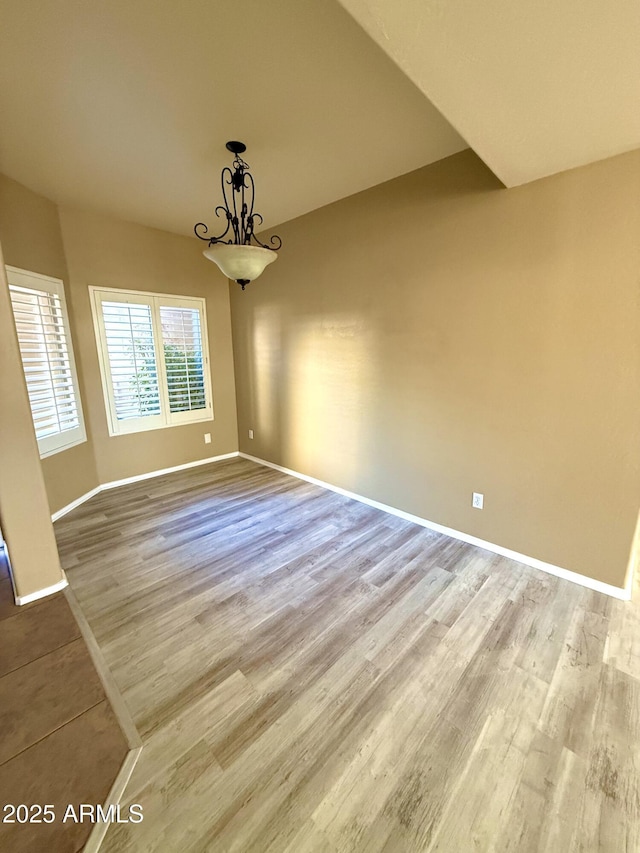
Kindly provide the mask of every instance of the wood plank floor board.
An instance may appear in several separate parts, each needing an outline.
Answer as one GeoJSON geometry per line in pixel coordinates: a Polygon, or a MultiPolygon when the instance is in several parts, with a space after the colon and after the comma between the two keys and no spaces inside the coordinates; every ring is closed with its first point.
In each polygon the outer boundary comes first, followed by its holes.
{"type": "Polygon", "coordinates": [[[638,792],[638,776],[640,772],[640,744],[637,737],[631,744],[623,734],[630,730],[637,731],[640,726],[640,684],[625,673],[605,665],[602,670],[597,699],[596,715],[588,758],[588,768],[586,776],[586,794],[581,804],[581,819],[587,834],[586,842],[596,849],[600,847],[627,851],[640,850],[640,798],[638,792]]]}
{"type": "Polygon", "coordinates": [[[148,784],[179,760],[192,747],[194,730],[200,731],[210,744],[214,741],[218,731],[227,726],[231,717],[235,721],[245,708],[255,702],[258,694],[239,670],[231,676],[216,689],[195,702],[164,726],[159,728],[148,738],[134,771],[127,789],[128,796],[134,797],[148,784]]]}
{"type": "Polygon", "coordinates": [[[640,853],[640,605],[612,599],[242,459],[232,459],[103,492],[55,523],[61,557],[73,588],[146,744],[125,794],[125,804],[140,802],[146,811],[143,823],[109,828],[104,853],[151,851],[195,853],[508,853],[640,853]]]}
{"type": "MultiPolygon", "coordinates": [[[[412,678],[417,656],[427,654],[438,640],[425,631],[422,639],[404,653],[404,657],[383,673],[372,667],[361,669],[358,678],[350,679],[347,685],[340,684],[345,673],[345,664],[361,668],[359,653],[355,650],[343,655],[328,673],[319,686],[314,687],[287,711],[281,724],[276,724],[282,731],[269,730],[264,737],[271,742],[279,768],[283,763],[286,771],[283,775],[273,773],[273,767],[260,767],[259,782],[269,788],[277,787],[284,795],[283,780],[295,788],[296,814],[304,802],[311,810],[320,795],[331,787],[331,780],[338,777],[351,767],[364,742],[379,730],[381,738],[388,734],[388,726],[380,726],[380,715],[389,723],[398,715],[393,711],[402,704],[406,688],[415,693],[420,691],[412,678]],[[293,733],[295,737],[293,746],[288,744],[287,739],[293,733]],[[302,762],[296,758],[301,755],[306,758],[302,762]],[[298,725],[290,725],[295,718],[298,725]]],[[[285,805],[284,814],[271,816],[271,824],[282,831],[286,821],[281,820],[290,809],[285,805]]],[[[242,824],[248,809],[238,812],[237,804],[233,804],[233,819],[238,826],[242,824]]],[[[242,773],[243,756],[233,767],[233,771],[242,773]]],[[[261,844],[266,840],[263,827],[255,843],[261,844]]],[[[257,743],[249,752],[260,754],[261,750],[257,743]]],[[[234,831],[232,847],[237,843],[234,831]]],[[[260,808],[259,800],[252,808],[260,808]]],[[[419,706],[424,710],[424,702],[419,706]]],[[[260,849],[251,845],[250,849],[260,849]]]]}

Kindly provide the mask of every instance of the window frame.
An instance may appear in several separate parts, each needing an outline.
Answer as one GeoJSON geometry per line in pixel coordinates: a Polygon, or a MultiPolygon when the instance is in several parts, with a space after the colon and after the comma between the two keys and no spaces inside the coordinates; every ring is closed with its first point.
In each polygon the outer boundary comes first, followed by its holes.
{"type": "Polygon", "coordinates": [[[206,305],[205,298],[153,292],[94,286],[90,284],[89,291],[108,430],[111,437],[149,431],[214,420],[206,305]],[[161,411],[159,415],[142,416],[118,420],[116,411],[114,391],[102,307],[102,301],[130,304],[147,305],[150,309],[157,370],[159,398],[161,411]],[[202,344],[205,408],[171,413],[160,313],[160,307],[195,309],[199,312],[202,344]]]}
{"type": "MultiPolygon", "coordinates": [[[[78,426],[68,430],[63,430],[51,435],[37,438],[36,429],[32,410],[32,421],[41,460],[87,441],[85,422],[80,391],[64,284],[61,279],[12,266],[5,265],[10,297],[12,288],[55,295],[59,298],[62,323],[69,360],[69,365],[78,422],[78,426]]],[[[14,310],[12,305],[12,315],[19,346],[20,342],[14,310]]],[[[29,388],[23,362],[23,372],[28,394],[29,388]]],[[[30,408],[31,410],[31,399],[29,395],[30,408]]],[[[22,351],[20,347],[21,359],[22,361],[22,351]]]]}

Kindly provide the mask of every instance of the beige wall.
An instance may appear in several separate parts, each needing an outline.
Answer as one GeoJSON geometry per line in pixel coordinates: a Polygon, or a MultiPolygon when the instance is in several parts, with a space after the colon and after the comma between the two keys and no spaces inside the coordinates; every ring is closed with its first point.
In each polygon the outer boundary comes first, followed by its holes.
{"type": "Polygon", "coordinates": [[[14,587],[18,596],[25,597],[63,581],[40,462],[39,455],[12,313],[2,254],[0,249],[0,401],[0,525],[2,534],[7,544],[11,562],[14,587]]]}
{"type": "MultiPolygon", "coordinates": [[[[57,206],[52,202],[32,192],[20,184],[0,174],[0,239],[7,264],[64,280],[74,351],[77,347],[73,307],[70,300],[68,276],[57,206]]],[[[95,487],[98,483],[90,425],[86,423],[88,441],[42,460],[42,468],[51,511],[54,512],[95,487]]],[[[82,365],[76,358],[81,397],[84,404],[86,394],[82,365]]]]}
{"type": "MultiPolygon", "coordinates": [[[[280,230],[285,242],[279,261],[243,294],[233,286],[232,309],[241,449],[440,523],[614,585],[622,585],[640,501],[638,434],[640,426],[640,154],[636,152],[512,190],[503,189],[470,151],[285,224],[280,230]],[[472,490],[485,493],[484,511],[469,507],[472,490]]],[[[50,508],[54,511],[98,484],[232,451],[238,447],[227,283],[191,240],[82,211],[57,206],[13,182],[0,177],[0,237],[8,264],[63,278],[66,286],[89,442],[42,461],[50,508]],[[88,284],[204,296],[207,300],[215,421],[126,436],[108,437],[88,295],[88,284]],[[212,445],[204,445],[203,433],[212,432],[212,445]]],[[[18,462],[34,432],[6,407],[1,451],[18,462]]],[[[41,478],[21,475],[15,511],[35,500],[41,478]]],[[[0,524],[10,511],[11,491],[4,490],[0,524]]],[[[49,585],[59,568],[45,581],[36,574],[24,583],[49,585]]],[[[7,368],[10,356],[3,350],[4,380],[16,379],[7,368]]],[[[6,395],[26,393],[22,380],[6,395]]]]}
{"type": "Polygon", "coordinates": [[[278,261],[243,293],[234,288],[232,302],[240,449],[455,529],[616,586],[623,586],[640,500],[640,151],[514,189],[504,190],[472,152],[463,153],[290,222],[277,230],[285,242],[278,261]],[[485,510],[471,509],[472,491],[485,493],[485,510]]]}
{"type": "Polygon", "coordinates": [[[205,259],[196,240],[125,222],[85,211],[62,207],[60,213],[64,246],[69,270],[70,296],[75,318],[77,353],[85,374],[85,412],[92,434],[99,483],[104,483],[237,450],[237,428],[228,282],[211,262],[205,259]],[[202,297],[206,298],[214,413],[214,421],[186,425],[115,437],[109,437],[88,289],[89,285],[202,297]],[[204,433],[211,433],[212,444],[204,444],[204,433]]]}
{"type": "Polygon", "coordinates": [[[191,239],[69,208],[60,209],[54,203],[0,175],[0,235],[7,264],[57,277],[64,281],[88,440],[80,445],[41,460],[51,512],[55,512],[100,484],[237,450],[237,429],[228,283],[213,264],[202,256],[201,247],[191,239]],[[109,437],[88,292],[88,284],[205,297],[206,303],[215,420],[123,436],[109,437]],[[212,434],[212,444],[204,445],[204,433],[212,434]]]}

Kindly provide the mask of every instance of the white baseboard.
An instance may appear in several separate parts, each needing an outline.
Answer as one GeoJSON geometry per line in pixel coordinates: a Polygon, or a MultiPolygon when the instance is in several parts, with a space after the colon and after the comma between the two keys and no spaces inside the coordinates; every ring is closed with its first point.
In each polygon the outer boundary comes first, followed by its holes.
{"type": "Polygon", "coordinates": [[[52,514],[51,519],[54,522],[91,498],[101,491],[101,487],[99,486],[84,494],[72,502],[56,512],[52,514]]]}
{"type": "Polygon", "coordinates": [[[236,457],[239,455],[238,451],[203,459],[163,469],[156,470],[146,473],[103,484],[99,487],[100,491],[108,490],[129,484],[175,472],[236,457]]]}
{"type": "Polygon", "coordinates": [[[55,584],[32,593],[20,597],[17,592],[15,581],[7,548],[5,543],[0,540],[0,552],[7,565],[12,587],[13,595],[16,605],[22,606],[56,593],[68,586],[68,581],[65,573],[62,569],[62,579],[55,584]]]}
{"type": "Polygon", "coordinates": [[[81,496],[69,504],[52,514],[51,519],[54,522],[102,491],[175,472],[236,457],[240,454],[237,451],[203,459],[164,469],[160,469],[123,479],[102,484],[81,496]]]}
{"type": "MultiPolygon", "coordinates": [[[[358,494],[318,479],[243,452],[234,451],[230,453],[204,459],[123,479],[102,484],[51,515],[54,522],[101,491],[187,469],[240,456],[254,462],[316,485],[450,537],[465,542],[519,562],[547,573],[621,600],[630,600],[631,596],[634,572],[631,568],[627,574],[627,579],[624,587],[617,587],[490,542],[460,531],[450,528],[358,494]]],[[[16,600],[20,605],[58,591],[66,586],[66,580],[60,584],[16,600]]]]}
{"type": "Polygon", "coordinates": [[[53,585],[24,596],[18,596],[15,592],[15,586],[14,589],[14,595],[16,604],[20,606],[25,605],[58,592],[68,586],[68,581],[63,571],[64,579],[53,585]]]}
{"type": "Polygon", "coordinates": [[[481,539],[471,535],[439,524],[352,492],[318,479],[275,464],[263,459],[241,452],[239,456],[254,462],[319,486],[370,506],[450,537],[476,546],[577,584],[621,600],[631,600],[632,580],[632,571],[628,572],[627,580],[624,587],[617,587],[560,567],[481,539]]]}

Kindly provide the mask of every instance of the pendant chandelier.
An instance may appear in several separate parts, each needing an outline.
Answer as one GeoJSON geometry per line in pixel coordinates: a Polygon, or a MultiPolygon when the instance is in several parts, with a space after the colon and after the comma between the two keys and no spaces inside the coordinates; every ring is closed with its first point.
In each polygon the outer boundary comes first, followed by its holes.
{"type": "Polygon", "coordinates": [[[225,276],[240,284],[243,291],[248,283],[261,275],[267,265],[275,261],[282,242],[278,236],[272,236],[270,240],[271,246],[261,243],[254,234],[254,227],[262,223],[263,217],[254,211],[254,181],[247,163],[239,156],[246,151],[246,145],[237,141],[228,141],[225,147],[234,154],[233,170],[228,166],[223,168],[221,175],[223,203],[215,208],[215,215],[226,218],[226,228],[220,235],[209,237],[206,223],[199,222],[195,225],[194,232],[198,238],[207,242],[210,246],[202,253],[209,259],[216,263],[225,276]]]}

